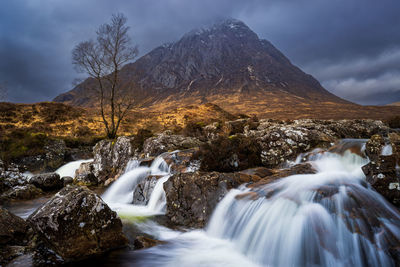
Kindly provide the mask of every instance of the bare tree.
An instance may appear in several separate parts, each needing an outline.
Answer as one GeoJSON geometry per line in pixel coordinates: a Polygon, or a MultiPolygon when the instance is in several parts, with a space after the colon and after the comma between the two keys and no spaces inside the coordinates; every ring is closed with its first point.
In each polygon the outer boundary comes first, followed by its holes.
{"type": "Polygon", "coordinates": [[[0,102],[7,101],[8,97],[8,89],[6,83],[0,83],[0,102]]]}
{"type": "Polygon", "coordinates": [[[115,138],[121,122],[133,104],[133,97],[129,94],[124,94],[132,83],[128,82],[122,83],[119,75],[122,66],[135,58],[138,54],[138,50],[136,46],[131,46],[131,40],[128,34],[129,27],[126,25],[127,19],[122,13],[112,15],[111,22],[101,25],[96,32],[97,36],[96,41],[90,40],[79,43],[72,51],[72,57],[73,63],[78,71],[86,73],[97,81],[96,91],[100,101],[101,114],[108,138],[115,138]]]}

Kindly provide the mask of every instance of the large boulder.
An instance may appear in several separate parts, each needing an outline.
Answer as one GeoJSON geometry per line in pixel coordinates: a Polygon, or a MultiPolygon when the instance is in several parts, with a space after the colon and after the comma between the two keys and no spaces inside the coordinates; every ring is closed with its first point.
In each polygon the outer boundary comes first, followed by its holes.
{"type": "Polygon", "coordinates": [[[165,131],[167,132],[162,133],[150,138],[146,139],[143,145],[143,154],[147,157],[157,156],[165,152],[179,150],[187,149],[191,148],[198,147],[203,143],[196,138],[179,135],[174,135],[169,131],[165,131]]]}
{"type": "Polygon", "coordinates": [[[103,140],[97,143],[93,149],[94,159],[93,163],[90,164],[93,166],[93,175],[97,178],[99,182],[103,182],[109,178],[112,178],[121,174],[122,174],[128,162],[131,158],[136,156],[137,150],[133,144],[134,137],[119,137],[115,140],[103,140]]]}
{"type": "Polygon", "coordinates": [[[59,174],[55,173],[44,173],[36,175],[35,175],[30,178],[29,182],[35,186],[43,190],[44,191],[49,191],[61,189],[64,185],[62,180],[60,178],[59,174]]]}
{"type": "Polygon", "coordinates": [[[34,230],[45,242],[52,249],[66,261],[77,260],[91,256],[101,254],[109,250],[124,246],[128,243],[122,232],[122,223],[116,213],[110,209],[104,201],[96,194],[85,187],[75,186],[67,186],[29,216],[28,221],[34,230]]]}
{"type": "Polygon", "coordinates": [[[164,184],[164,190],[166,194],[167,204],[167,216],[173,224],[182,226],[199,228],[204,227],[217,204],[226,194],[231,188],[235,188],[244,183],[255,182],[260,180],[259,176],[242,173],[195,172],[193,173],[178,173],[169,178],[164,184]]]}

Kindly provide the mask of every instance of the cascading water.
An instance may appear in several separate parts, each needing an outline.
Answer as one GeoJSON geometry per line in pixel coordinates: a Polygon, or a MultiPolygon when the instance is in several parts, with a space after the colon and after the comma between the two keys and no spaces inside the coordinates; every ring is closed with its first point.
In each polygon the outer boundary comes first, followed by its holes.
{"type": "Polygon", "coordinates": [[[309,161],[317,171],[317,174],[295,175],[280,179],[273,183],[261,187],[249,188],[244,186],[230,191],[217,206],[206,229],[182,233],[168,234],[173,231],[154,227],[149,228],[148,232],[160,240],[168,240],[167,244],[140,251],[134,252],[131,260],[135,259],[137,266],[274,266],[396,266],[395,259],[399,259],[400,229],[400,213],[366,183],[361,167],[369,161],[361,156],[365,146],[363,141],[346,140],[328,152],[320,150],[301,156],[300,162],[309,161]]]}
{"type": "Polygon", "coordinates": [[[270,266],[394,266],[391,253],[396,249],[400,239],[400,214],[377,193],[366,184],[360,167],[368,161],[347,151],[342,155],[327,152],[315,156],[312,163],[319,173],[308,175],[294,175],[255,190],[261,197],[256,200],[246,199],[236,199],[237,195],[242,194],[251,189],[232,190],[220,203],[214,213],[207,230],[210,235],[230,240],[236,244],[237,248],[255,262],[270,266]]]}
{"type": "Polygon", "coordinates": [[[59,177],[69,176],[74,178],[76,170],[78,169],[82,162],[83,163],[92,162],[93,160],[94,159],[90,159],[88,160],[79,160],[70,162],[62,166],[55,171],[57,173],[61,176],[59,177]]]}
{"type": "Polygon", "coordinates": [[[166,203],[164,190],[163,189],[163,184],[170,176],[170,171],[168,166],[162,156],[158,156],[152,163],[150,167],[140,166],[140,161],[133,160],[128,163],[124,174],[118,178],[102,196],[103,200],[113,209],[117,211],[120,215],[125,216],[129,215],[134,216],[148,216],[158,214],[162,214],[165,210],[166,203]],[[147,205],[134,205],[137,203],[133,203],[133,193],[136,187],[139,183],[150,175],[161,176],[157,181],[147,205]]]}

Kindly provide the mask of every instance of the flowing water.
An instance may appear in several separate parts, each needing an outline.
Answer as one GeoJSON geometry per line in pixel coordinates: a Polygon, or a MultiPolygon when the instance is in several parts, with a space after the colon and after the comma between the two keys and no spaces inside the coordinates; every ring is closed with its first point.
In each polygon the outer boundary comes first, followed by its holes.
{"type": "MultiPolygon", "coordinates": [[[[217,206],[206,229],[178,232],[162,227],[150,221],[141,225],[142,230],[167,243],[146,250],[126,252],[119,262],[120,265],[155,266],[310,266],[396,266],[392,256],[397,253],[400,237],[400,213],[367,184],[361,167],[369,162],[363,157],[364,141],[345,140],[329,152],[320,150],[299,157],[309,162],[317,169],[317,174],[295,175],[287,177],[261,187],[250,189],[243,186],[238,189],[231,190],[217,206]],[[259,199],[236,197],[251,190],[258,194],[259,199]]],[[[138,167],[126,173],[131,179],[129,186],[141,179],[142,175],[148,175],[149,168],[138,167]]],[[[130,201],[132,200],[132,187],[129,191],[130,201]]],[[[129,181],[121,181],[120,188],[129,181]]],[[[165,180],[170,176],[166,175],[165,180]]]]}
{"type": "MultiPolygon", "coordinates": [[[[400,212],[367,184],[361,167],[369,162],[364,156],[365,140],[344,140],[327,151],[318,149],[310,153],[300,155],[296,161],[287,165],[303,162],[310,162],[318,172],[314,174],[293,175],[263,186],[252,188],[242,187],[230,191],[217,206],[206,228],[202,230],[175,231],[159,225],[151,220],[151,216],[165,213],[165,194],[163,190],[163,184],[171,175],[169,168],[161,156],[155,159],[150,167],[140,166],[140,161],[130,161],[123,175],[101,196],[107,203],[123,217],[150,216],[148,221],[134,224],[141,230],[167,243],[152,248],[136,251],[124,250],[111,253],[101,259],[101,265],[118,266],[267,266],[275,267],[304,266],[396,266],[395,257],[399,258],[400,230],[400,212]],[[151,175],[159,176],[146,206],[133,203],[133,193],[138,184],[151,175]],[[252,190],[251,198],[242,196],[252,190]]],[[[391,152],[386,147],[385,154],[391,152]]],[[[125,225],[133,222],[124,221],[125,225]]]]}
{"type": "Polygon", "coordinates": [[[124,174],[118,178],[102,196],[103,200],[113,209],[117,211],[120,216],[150,216],[164,213],[166,204],[165,193],[163,189],[163,184],[171,175],[168,165],[160,155],[152,163],[150,167],[140,166],[140,161],[133,160],[128,163],[124,174]],[[147,205],[138,205],[133,202],[133,194],[135,189],[138,184],[151,175],[160,177],[155,185],[147,205]]]}
{"type": "Polygon", "coordinates": [[[79,160],[70,162],[62,166],[55,171],[57,173],[61,176],[60,177],[68,176],[74,178],[76,170],[78,169],[81,163],[86,163],[94,161],[92,160],[94,159],[90,159],[88,160],[79,160]]]}

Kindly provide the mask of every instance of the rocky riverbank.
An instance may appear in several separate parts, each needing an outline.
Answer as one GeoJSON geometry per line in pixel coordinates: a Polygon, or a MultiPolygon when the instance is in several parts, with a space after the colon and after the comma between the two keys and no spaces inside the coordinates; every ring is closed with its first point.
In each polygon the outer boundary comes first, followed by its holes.
{"type": "MultiPolygon", "coordinates": [[[[328,150],[335,153],[341,153],[345,150],[339,142],[342,138],[368,139],[364,148],[350,148],[353,152],[371,161],[363,167],[367,183],[394,205],[400,207],[399,165],[400,161],[400,134],[380,121],[366,120],[350,120],[334,121],[312,120],[278,121],[249,118],[195,127],[181,135],[166,131],[144,139],[137,136],[119,137],[115,140],[102,140],[93,147],[93,161],[82,163],[72,177],[61,177],[56,173],[40,173],[34,176],[23,174],[28,165],[6,164],[0,160],[0,203],[9,203],[21,199],[32,199],[44,194],[54,194],[52,198],[32,214],[26,221],[2,209],[1,224],[8,226],[12,220],[18,229],[4,228],[2,235],[2,252],[0,263],[23,260],[35,265],[43,264],[43,259],[50,257],[50,262],[56,264],[79,260],[99,255],[109,250],[126,246],[128,242],[122,231],[121,220],[100,197],[85,187],[107,187],[120,177],[135,159],[141,166],[149,166],[158,155],[168,164],[170,177],[163,185],[166,201],[166,213],[156,220],[170,227],[201,228],[207,224],[216,206],[230,190],[244,185],[250,191],[236,197],[254,199],[266,197],[273,193],[264,191],[264,186],[281,178],[297,174],[310,174],[317,173],[313,165],[304,162],[309,158],[328,150]]],[[[132,202],[142,205],[147,204],[160,176],[150,175],[141,180],[132,194],[132,202]]],[[[135,237],[129,236],[131,248],[140,248],[159,244],[152,237],[135,230],[135,237]]]]}

